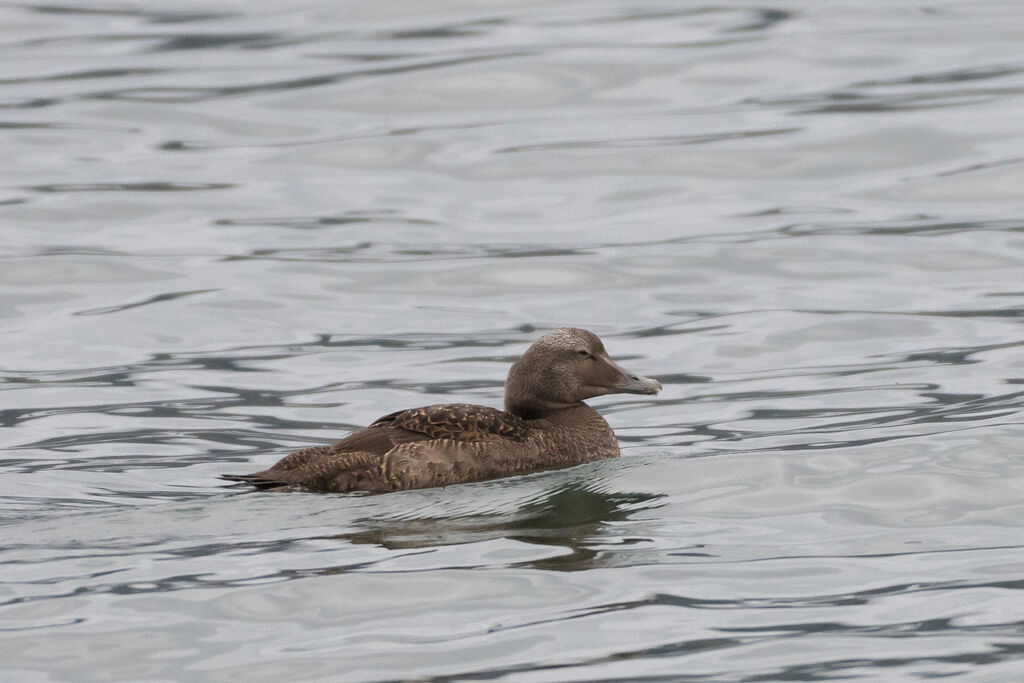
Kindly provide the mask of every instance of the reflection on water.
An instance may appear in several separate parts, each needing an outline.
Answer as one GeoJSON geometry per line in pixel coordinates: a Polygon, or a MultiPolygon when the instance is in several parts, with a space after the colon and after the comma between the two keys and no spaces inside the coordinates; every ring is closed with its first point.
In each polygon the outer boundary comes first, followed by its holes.
{"type": "Polygon", "coordinates": [[[88,1],[72,6],[25,4],[0,8],[0,131],[7,155],[0,185],[0,451],[0,614],[5,680],[281,680],[533,680],[830,680],[841,677],[1019,679],[1023,382],[1022,47],[1016,3],[988,0],[919,7],[879,2],[713,7],[598,2],[266,4],[231,8],[102,6],[88,1]],[[538,334],[566,323],[595,329],[614,355],[666,385],[658,398],[604,397],[594,401],[618,433],[624,458],[523,477],[383,496],[250,493],[222,487],[218,474],[266,467],[294,448],[330,442],[398,408],[459,400],[500,407],[506,369],[538,334]]]}
{"type": "MultiPolygon", "coordinates": [[[[593,548],[594,543],[608,544],[616,534],[608,528],[610,523],[625,521],[635,509],[650,509],[649,502],[662,498],[661,494],[633,493],[605,493],[576,484],[559,486],[539,499],[528,499],[515,513],[492,517],[419,518],[414,520],[364,519],[356,523],[365,529],[335,537],[349,542],[375,544],[390,549],[428,548],[433,546],[465,544],[504,538],[519,542],[555,547],[569,552],[525,563],[535,568],[565,571],[577,571],[610,565],[603,560],[604,551],[593,548]]],[[[623,538],[617,541],[624,546],[650,539],[623,538]]]]}

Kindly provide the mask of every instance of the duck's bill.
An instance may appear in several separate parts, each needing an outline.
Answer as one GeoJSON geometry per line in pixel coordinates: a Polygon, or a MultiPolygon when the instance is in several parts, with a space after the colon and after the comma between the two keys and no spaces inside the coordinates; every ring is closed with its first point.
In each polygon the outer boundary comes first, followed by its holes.
{"type": "Polygon", "coordinates": [[[660,382],[652,378],[647,377],[626,375],[626,381],[618,384],[614,387],[617,392],[624,393],[653,395],[659,393],[663,387],[660,382]]]}
{"type": "Polygon", "coordinates": [[[618,393],[624,393],[654,395],[658,393],[662,388],[661,383],[652,378],[634,375],[619,366],[608,358],[604,357],[605,361],[618,372],[619,377],[608,388],[611,392],[618,393]]]}

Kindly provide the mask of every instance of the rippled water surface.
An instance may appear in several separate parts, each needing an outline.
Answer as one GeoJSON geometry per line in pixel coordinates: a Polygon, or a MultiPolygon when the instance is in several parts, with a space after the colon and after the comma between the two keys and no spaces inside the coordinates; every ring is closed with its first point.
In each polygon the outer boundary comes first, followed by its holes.
{"type": "Polygon", "coordinates": [[[201,680],[815,681],[840,679],[1014,681],[1024,676],[1024,14],[1019,0],[782,2],[769,5],[673,2],[82,2],[0,4],[0,236],[0,659],[4,681],[201,680]],[[515,479],[377,496],[250,493],[217,477],[265,468],[296,447],[328,443],[394,409],[455,400],[500,406],[506,368],[542,332],[568,323],[595,330],[622,364],[665,383],[661,396],[595,399],[620,437],[623,458],[515,479]]]}

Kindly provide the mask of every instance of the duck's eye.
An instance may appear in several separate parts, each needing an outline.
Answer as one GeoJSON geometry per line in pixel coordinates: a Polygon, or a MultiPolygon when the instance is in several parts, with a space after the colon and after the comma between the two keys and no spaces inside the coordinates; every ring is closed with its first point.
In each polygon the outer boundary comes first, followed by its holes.
{"type": "Polygon", "coordinates": [[[584,357],[590,357],[590,353],[586,350],[582,349],[578,351],[578,354],[584,357]]]}

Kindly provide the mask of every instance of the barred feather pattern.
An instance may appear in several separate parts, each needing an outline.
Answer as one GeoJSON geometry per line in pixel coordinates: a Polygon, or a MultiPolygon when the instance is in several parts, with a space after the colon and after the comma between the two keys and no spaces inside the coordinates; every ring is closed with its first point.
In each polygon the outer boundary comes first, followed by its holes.
{"type": "Polygon", "coordinates": [[[341,492],[364,491],[378,493],[483,480],[618,456],[619,449],[611,429],[600,415],[584,404],[573,410],[578,414],[569,417],[570,427],[559,426],[545,420],[525,420],[493,408],[468,404],[449,404],[420,407],[390,414],[333,445],[307,448],[292,453],[267,470],[248,475],[225,475],[231,480],[244,482],[266,490],[301,488],[317,491],[341,492]]]}

